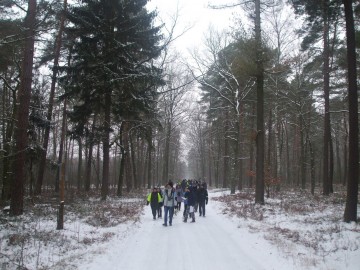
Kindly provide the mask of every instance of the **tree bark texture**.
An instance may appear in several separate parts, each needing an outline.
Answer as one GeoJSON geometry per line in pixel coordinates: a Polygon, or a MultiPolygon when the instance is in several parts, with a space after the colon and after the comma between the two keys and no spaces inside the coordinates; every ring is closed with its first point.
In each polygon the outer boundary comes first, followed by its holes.
{"type": "Polygon", "coordinates": [[[349,152],[348,167],[349,171],[348,176],[347,194],[346,205],[344,215],[344,222],[357,221],[358,184],[359,182],[359,144],[358,107],[357,78],[356,67],[355,33],[352,6],[352,1],[344,0],[346,23],[347,49],[348,73],[348,89],[349,111],[349,152]]]}
{"type": "Polygon", "coordinates": [[[14,177],[11,190],[11,195],[10,214],[15,216],[23,214],[23,205],[25,174],[26,153],[28,145],[28,137],[27,130],[28,126],[29,110],[32,87],[32,74],[34,53],[35,33],[36,16],[37,0],[28,0],[28,8],[24,26],[26,30],[25,32],[26,36],[24,51],[24,56],[22,64],[22,69],[20,87],[18,95],[19,106],[16,119],[17,119],[15,134],[15,141],[16,145],[15,148],[14,173],[14,177]]]}
{"type": "Polygon", "coordinates": [[[64,0],[63,6],[63,10],[60,19],[60,25],[59,29],[58,34],[55,41],[54,58],[54,64],[52,74],[52,79],[51,83],[49,100],[47,114],[47,119],[48,123],[45,128],[45,132],[43,142],[43,147],[39,163],[38,174],[35,190],[35,194],[40,194],[43,182],[44,173],[46,164],[46,158],[50,132],[50,123],[52,120],[53,107],[54,103],[55,90],[57,78],[57,70],[59,63],[60,53],[62,41],[62,36],[64,28],[67,6],[67,0],[64,0]]]}
{"type": "Polygon", "coordinates": [[[261,28],[260,5],[260,0],[255,0],[255,37],[257,56],[257,70],[256,81],[257,103],[257,121],[256,152],[256,178],[255,199],[255,203],[264,204],[264,155],[265,151],[264,146],[265,135],[264,124],[264,76],[262,44],[261,35],[261,28]]]}

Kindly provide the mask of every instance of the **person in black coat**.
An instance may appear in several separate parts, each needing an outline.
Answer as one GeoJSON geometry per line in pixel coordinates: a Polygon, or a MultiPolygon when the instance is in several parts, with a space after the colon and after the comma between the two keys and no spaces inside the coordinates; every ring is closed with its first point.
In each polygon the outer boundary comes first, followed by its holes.
{"type": "Polygon", "coordinates": [[[195,222],[195,218],[194,207],[196,200],[196,187],[194,186],[190,186],[192,187],[187,188],[185,192],[185,198],[187,202],[186,207],[186,212],[184,218],[184,222],[187,222],[187,219],[189,215],[192,219],[191,223],[192,222],[195,222]]]}
{"type": "Polygon", "coordinates": [[[205,185],[201,185],[197,192],[197,197],[199,205],[199,216],[201,216],[205,217],[205,206],[208,202],[208,193],[204,186],[205,185]]]}
{"type": "Polygon", "coordinates": [[[162,218],[162,214],[163,200],[163,194],[160,186],[159,188],[158,186],[157,190],[158,194],[159,192],[160,200],[157,211],[158,214],[158,218],[162,218]]]}
{"type": "Polygon", "coordinates": [[[156,218],[156,213],[159,207],[159,205],[161,198],[156,188],[154,187],[152,191],[148,196],[147,199],[147,204],[148,206],[150,204],[152,211],[154,221],[156,218]]]}

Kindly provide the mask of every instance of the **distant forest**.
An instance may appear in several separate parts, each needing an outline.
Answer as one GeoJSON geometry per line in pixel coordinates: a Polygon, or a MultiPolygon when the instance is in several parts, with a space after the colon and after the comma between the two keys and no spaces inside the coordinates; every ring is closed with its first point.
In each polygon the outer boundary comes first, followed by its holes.
{"type": "Polygon", "coordinates": [[[181,35],[175,35],[176,16],[171,25],[161,23],[156,12],[147,8],[147,0],[99,0],[67,1],[0,1],[0,173],[1,205],[9,205],[11,215],[22,215],[24,196],[40,196],[44,190],[60,194],[60,201],[64,200],[64,190],[69,189],[85,192],[95,189],[101,191],[101,199],[106,200],[110,188],[115,188],[118,196],[132,190],[161,185],[170,180],[177,182],[184,178],[200,179],[207,182],[209,187],[230,188],[232,194],[244,188],[255,188],[255,203],[264,204],[267,191],[271,189],[278,190],[285,186],[315,192],[316,188],[324,195],[332,194],[337,183],[348,187],[344,221],[356,221],[359,173],[357,63],[357,51],[359,47],[360,1],[325,0],[321,1],[297,0],[229,1],[221,6],[213,6],[210,1],[209,8],[243,10],[248,17],[242,18],[235,13],[232,28],[222,32],[210,28],[202,45],[185,60],[175,50],[174,43],[181,35]]]}

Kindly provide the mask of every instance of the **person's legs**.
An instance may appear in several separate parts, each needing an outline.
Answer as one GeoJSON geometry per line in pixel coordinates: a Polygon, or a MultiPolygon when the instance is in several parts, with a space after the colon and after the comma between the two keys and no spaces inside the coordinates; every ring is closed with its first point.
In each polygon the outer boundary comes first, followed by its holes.
{"type": "Polygon", "coordinates": [[[168,217],[169,207],[165,206],[164,207],[164,224],[162,225],[167,226],[167,221],[168,217]]]}
{"type": "Polygon", "coordinates": [[[205,214],[205,202],[200,202],[199,205],[199,212],[200,216],[204,216],[205,214]]]}
{"type": "Polygon", "coordinates": [[[184,222],[188,222],[187,221],[189,210],[189,206],[188,205],[184,205],[184,222]]]}
{"type": "Polygon", "coordinates": [[[152,211],[153,219],[157,219],[156,218],[157,207],[153,206],[151,206],[152,211]]]}
{"type": "Polygon", "coordinates": [[[172,225],[172,221],[174,212],[174,207],[169,207],[169,225],[171,226],[172,225]]]}

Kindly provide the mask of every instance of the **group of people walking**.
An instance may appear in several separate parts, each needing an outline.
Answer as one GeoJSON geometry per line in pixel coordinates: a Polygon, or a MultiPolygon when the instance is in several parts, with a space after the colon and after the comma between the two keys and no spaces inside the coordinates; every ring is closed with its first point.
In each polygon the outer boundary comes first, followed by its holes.
{"type": "Polygon", "coordinates": [[[163,226],[172,226],[172,222],[174,213],[180,212],[182,203],[184,203],[183,220],[185,223],[190,217],[191,222],[195,222],[195,214],[199,209],[199,216],[205,217],[205,206],[208,202],[207,183],[194,180],[187,180],[185,179],[177,183],[175,188],[173,182],[169,181],[166,185],[164,191],[159,187],[154,187],[151,192],[147,197],[147,204],[151,206],[153,219],[162,218],[162,207],[164,207],[164,221],[163,226]]]}

